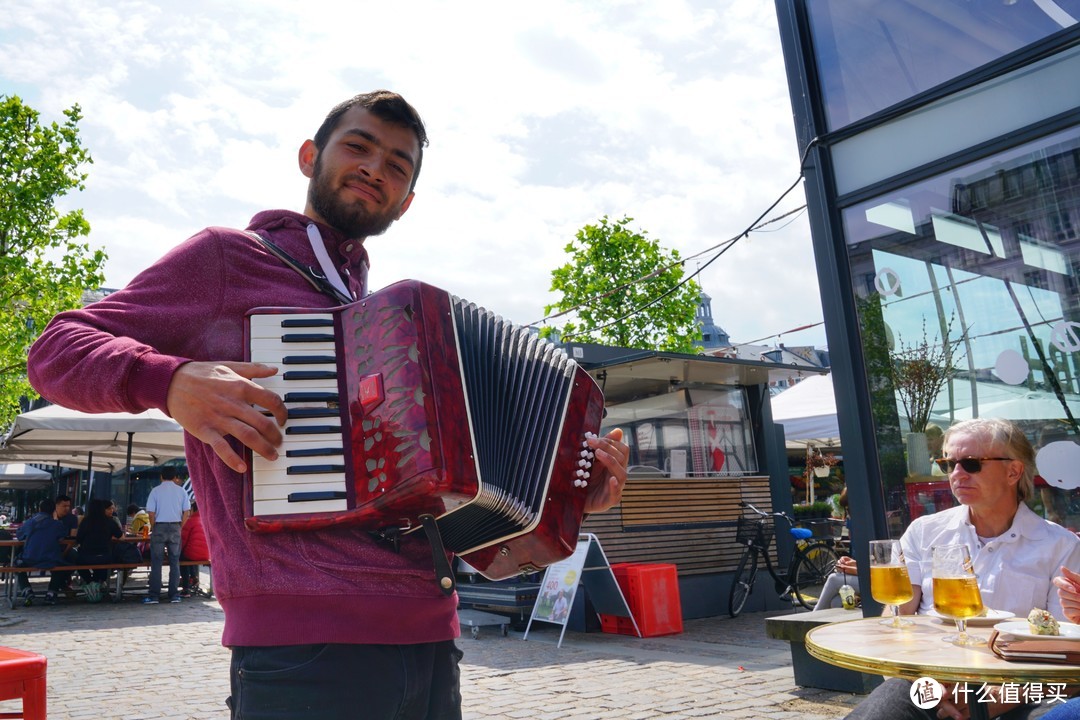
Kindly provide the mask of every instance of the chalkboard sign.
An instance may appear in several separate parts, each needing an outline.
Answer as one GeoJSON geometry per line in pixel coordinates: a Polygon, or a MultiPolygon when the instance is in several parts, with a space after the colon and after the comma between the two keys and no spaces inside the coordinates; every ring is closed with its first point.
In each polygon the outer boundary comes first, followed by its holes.
{"type": "Polygon", "coordinates": [[[598,540],[594,534],[582,534],[571,556],[547,568],[523,639],[527,639],[533,621],[540,621],[563,626],[558,643],[559,648],[565,634],[567,621],[579,584],[585,585],[596,612],[630,618],[640,637],[640,632],[598,540]]]}

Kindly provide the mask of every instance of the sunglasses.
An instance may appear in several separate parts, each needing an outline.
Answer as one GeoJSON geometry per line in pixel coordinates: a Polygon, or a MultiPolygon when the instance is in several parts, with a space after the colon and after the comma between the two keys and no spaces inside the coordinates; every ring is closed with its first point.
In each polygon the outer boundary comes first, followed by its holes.
{"type": "Polygon", "coordinates": [[[965,458],[961,459],[941,458],[934,460],[939,469],[946,473],[951,473],[958,464],[967,474],[978,474],[982,469],[982,463],[989,461],[1011,461],[1013,458],[993,457],[986,458],[965,458]]]}

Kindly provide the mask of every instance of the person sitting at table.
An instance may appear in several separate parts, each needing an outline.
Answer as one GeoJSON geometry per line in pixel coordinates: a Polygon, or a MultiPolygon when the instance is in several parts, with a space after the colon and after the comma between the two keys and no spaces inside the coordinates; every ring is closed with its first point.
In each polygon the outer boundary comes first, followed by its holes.
{"type": "MultiPolygon", "coordinates": [[[[208,561],[210,557],[204,525],[195,500],[191,500],[191,513],[181,529],[181,560],[208,561]]],[[[199,592],[200,578],[200,566],[194,565],[184,566],[180,567],[181,575],[181,597],[190,597],[199,592]]]]}
{"type": "MultiPolygon", "coordinates": [[[[15,566],[49,569],[62,564],[65,547],[60,542],[68,537],[67,527],[54,515],[56,506],[53,500],[46,499],[40,502],[39,512],[23,524],[16,532],[16,539],[23,541],[22,553],[15,561],[15,566]]],[[[57,593],[67,587],[71,577],[71,571],[56,571],[51,573],[49,585],[45,597],[45,605],[55,605],[57,593]]],[[[18,572],[16,576],[18,590],[25,606],[32,606],[34,595],[27,572],[18,572]]]]}
{"type": "MultiPolygon", "coordinates": [[[[933,608],[931,546],[964,543],[969,549],[985,607],[1026,617],[1033,608],[1048,610],[1057,617],[1064,617],[1064,608],[1053,581],[1061,566],[1080,567],[1080,540],[1076,535],[1036,515],[1024,502],[1034,495],[1035,452],[1021,429],[1009,420],[993,418],[977,418],[955,424],[944,433],[944,457],[937,462],[947,471],[951,492],[961,505],[916,519],[902,535],[901,542],[913,589],[913,599],[900,607],[901,614],[926,613],[933,608]]],[[[878,687],[847,716],[851,720],[866,718],[876,720],[942,718],[965,718],[968,712],[962,703],[947,699],[931,710],[920,710],[910,699],[910,682],[891,678],[878,687]]],[[[1050,710],[1050,706],[1029,705],[991,708],[991,717],[999,717],[1006,709],[1009,720],[1033,719],[1050,710]]]]}
{"type": "MultiPolygon", "coordinates": [[[[1053,579],[1063,608],[1064,618],[1071,623],[1080,624],[1080,573],[1075,572],[1064,566],[1060,569],[1061,575],[1053,579]]],[[[1063,704],[1055,706],[1051,711],[1041,716],[1039,720],[1080,720],[1080,697],[1074,697],[1063,704]]]]}
{"type": "Polygon", "coordinates": [[[836,570],[829,575],[823,587],[817,603],[815,605],[814,610],[821,610],[833,608],[834,603],[840,603],[840,590],[845,584],[850,586],[856,595],[860,595],[860,589],[856,561],[849,556],[841,556],[836,565],[836,570]]]}
{"type": "MultiPolygon", "coordinates": [[[[93,499],[88,502],[86,515],[79,526],[77,535],[78,545],[78,564],[83,565],[107,565],[113,562],[112,539],[122,537],[123,532],[119,524],[113,517],[114,505],[111,500],[93,499]]],[[[88,601],[98,602],[106,592],[109,570],[104,569],[81,569],[79,573],[83,581],[88,601]]]]}
{"type": "Polygon", "coordinates": [[[134,536],[144,536],[149,534],[150,521],[149,514],[142,508],[136,504],[131,504],[126,508],[126,513],[129,520],[126,530],[127,533],[134,536]]]}

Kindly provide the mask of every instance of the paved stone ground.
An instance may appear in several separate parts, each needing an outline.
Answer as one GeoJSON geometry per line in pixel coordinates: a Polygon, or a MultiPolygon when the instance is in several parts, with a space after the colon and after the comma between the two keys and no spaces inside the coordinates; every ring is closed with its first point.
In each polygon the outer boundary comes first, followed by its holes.
{"type": "MultiPolygon", "coordinates": [[[[560,627],[535,624],[526,642],[519,631],[502,638],[496,628],[484,628],[475,640],[466,631],[459,643],[465,653],[462,684],[465,717],[471,720],[494,718],[664,720],[712,718],[763,718],[819,720],[842,718],[860,697],[795,687],[786,643],[766,638],[763,613],[751,613],[734,620],[723,618],[687,621],[682,635],[643,639],[599,633],[567,632],[561,648],[557,648],[560,627]]],[[[47,655],[49,719],[113,718],[126,720],[227,718],[229,652],[220,646],[222,611],[216,602],[206,599],[185,600],[181,605],[141,606],[141,597],[131,596],[122,603],[91,605],[81,602],[10,610],[0,605],[0,644],[47,655]]],[[[0,712],[18,710],[17,702],[0,702],[0,712]]]]}

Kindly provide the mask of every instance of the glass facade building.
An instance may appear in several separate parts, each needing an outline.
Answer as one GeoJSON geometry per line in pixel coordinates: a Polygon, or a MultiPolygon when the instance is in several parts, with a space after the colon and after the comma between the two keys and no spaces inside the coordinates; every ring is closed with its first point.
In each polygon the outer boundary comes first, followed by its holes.
{"type": "Polygon", "coordinates": [[[1078,427],[1080,416],[1080,242],[1080,0],[776,0],[794,111],[832,362],[847,475],[866,479],[849,485],[856,535],[896,538],[913,518],[953,504],[944,476],[929,461],[940,452],[940,430],[967,417],[1003,416],[1019,423],[1040,452],[1039,469],[1044,482],[1032,505],[1040,513],[1070,527],[1080,527],[1078,427]]]}

